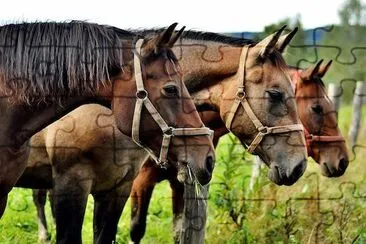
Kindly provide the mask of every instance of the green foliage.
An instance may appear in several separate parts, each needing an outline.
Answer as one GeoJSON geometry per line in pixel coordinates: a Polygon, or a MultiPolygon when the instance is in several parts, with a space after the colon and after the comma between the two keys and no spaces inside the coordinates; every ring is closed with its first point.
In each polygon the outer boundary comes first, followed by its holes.
{"type": "MultiPolygon", "coordinates": [[[[211,202],[215,205],[214,221],[221,224],[222,228],[232,231],[232,236],[226,240],[232,243],[249,243],[251,238],[245,225],[245,220],[247,212],[247,205],[245,201],[246,187],[250,174],[250,168],[246,161],[249,155],[243,148],[236,138],[232,135],[228,135],[220,139],[220,144],[217,151],[217,160],[215,172],[216,171],[222,172],[219,174],[215,174],[215,178],[211,184],[210,197],[211,202]]],[[[209,225],[208,229],[212,228],[214,238],[216,241],[221,240],[220,235],[222,230],[213,225],[209,225]],[[216,229],[218,231],[214,233],[216,229]]]]}

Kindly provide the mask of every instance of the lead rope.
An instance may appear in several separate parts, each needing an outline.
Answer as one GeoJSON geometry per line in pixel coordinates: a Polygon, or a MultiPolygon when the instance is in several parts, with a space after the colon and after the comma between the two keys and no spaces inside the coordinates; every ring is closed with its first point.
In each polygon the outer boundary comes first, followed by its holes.
{"type": "Polygon", "coordinates": [[[294,131],[303,131],[303,127],[302,124],[295,124],[282,126],[278,126],[268,127],[263,125],[257,117],[254,112],[249,105],[245,91],[246,67],[246,59],[247,61],[249,47],[245,46],[242,50],[240,58],[238,74],[239,76],[239,81],[241,85],[238,88],[235,99],[231,108],[226,122],[226,126],[228,130],[231,130],[232,123],[240,104],[242,105],[245,111],[255,126],[258,132],[256,136],[247,149],[248,153],[253,153],[256,148],[262,141],[265,135],[272,134],[277,134],[286,133],[294,131]]]}
{"type": "Polygon", "coordinates": [[[177,136],[181,137],[188,136],[210,136],[212,141],[213,135],[213,131],[206,127],[198,128],[174,128],[169,126],[162,117],[152,103],[148,97],[148,92],[144,88],[142,74],[141,63],[139,57],[141,54],[141,49],[144,39],[139,39],[136,43],[136,53],[134,56],[134,65],[136,84],[137,89],[136,94],[136,102],[134,112],[132,127],[132,138],[135,143],[145,149],[160,167],[164,168],[168,168],[168,157],[167,159],[170,143],[172,137],[177,136]],[[140,140],[139,132],[141,119],[141,115],[143,106],[145,106],[148,111],[158,125],[161,129],[163,133],[163,138],[159,157],[156,156],[154,152],[150,149],[143,146],[140,140]]]}

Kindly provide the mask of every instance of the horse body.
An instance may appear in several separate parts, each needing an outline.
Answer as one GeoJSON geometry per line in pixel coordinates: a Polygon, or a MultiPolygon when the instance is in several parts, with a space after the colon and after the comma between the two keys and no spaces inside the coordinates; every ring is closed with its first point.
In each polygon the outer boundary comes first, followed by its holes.
{"type": "MultiPolygon", "coordinates": [[[[87,196],[91,193],[95,200],[95,243],[111,242],[115,238],[118,221],[125,203],[129,196],[133,180],[138,174],[141,164],[150,156],[145,150],[139,147],[128,137],[122,134],[116,127],[114,118],[110,115],[110,110],[99,105],[92,104],[79,107],[64,117],[33,136],[30,142],[31,152],[28,159],[28,166],[17,185],[20,186],[29,187],[30,180],[24,182],[24,178],[34,179],[39,173],[40,168],[47,166],[53,170],[43,177],[55,185],[50,195],[53,207],[58,209],[55,213],[58,240],[76,240],[81,231],[87,196]],[[71,229],[69,224],[74,222],[71,229]],[[61,212],[60,208],[66,210],[61,212]]],[[[35,194],[38,199],[37,203],[40,221],[40,238],[45,240],[47,227],[44,215],[44,204],[47,191],[39,191],[35,194]]],[[[40,186],[48,186],[41,182],[40,186]]]]}
{"type": "Polygon", "coordinates": [[[80,179],[91,180],[92,182],[91,194],[116,187],[118,178],[130,177],[138,173],[139,167],[132,167],[131,162],[140,162],[147,158],[148,153],[131,141],[131,139],[120,132],[117,128],[114,121],[114,117],[109,115],[111,110],[96,104],[90,104],[79,107],[46,128],[31,138],[30,143],[31,150],[28,160],[28,168],[46,165],[52,165],[54,177],[55,176],[68,172],[76,178],[80,179]],[[88,120],[83,120],[83,118],[88,118],[88,120]]]}

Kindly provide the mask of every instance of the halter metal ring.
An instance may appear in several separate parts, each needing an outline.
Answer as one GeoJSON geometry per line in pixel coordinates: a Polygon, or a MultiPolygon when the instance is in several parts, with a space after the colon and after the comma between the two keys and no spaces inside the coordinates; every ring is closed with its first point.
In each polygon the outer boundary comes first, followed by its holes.
{"type": "Polygon", "coordinates": [[[246,93],[243,86],[240,86],[237,91],[236,94],[237,98],[242,99],[246,97],[246,93]]]}
{"type": "Polygon", "coordinates": [[[173,136],[173,132],[174,128],[172,127],[168,127],[164,132],[163,130],[164,135],[169,136],[173,136]]]}
{"type": "Polygon", "coordinates": [[[146,100],[148,97],[148,92],[144,89],[136,91],[136,97],[141,100],[146,100]]]}
{"type": "Polygon", "coordinates": [[[306,139],[312,141],[314,140],[314,135],[312,134],[308,134],[307,136],[306,134],[306,139]]]}
{"type": "Polygon", "coordinates": [[[263,135],[271,134],[270,133],[271,129],[270,131],[269,127],[265,126],[261,126],[263,127],[258,128],[258,131],[263,135]]]}

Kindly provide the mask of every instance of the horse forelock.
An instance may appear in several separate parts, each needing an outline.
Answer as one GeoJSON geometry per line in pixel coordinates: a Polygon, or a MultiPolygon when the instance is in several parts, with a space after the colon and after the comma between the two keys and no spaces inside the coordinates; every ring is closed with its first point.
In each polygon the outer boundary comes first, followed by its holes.
{"type": "Polygon", "coordinates": [[[100,86],[109,82],[113,71],[123,66],[123,50],[122,41],[136,35],[116,28],[83,22],[72,21],[67,23],[48,22],[11,24],[0,27],[0,58],[1,88],[6,91],[11,91],[13,99],[23,101],[42,100],[65,96],[73,96],[91,94],[100,86]]]}

